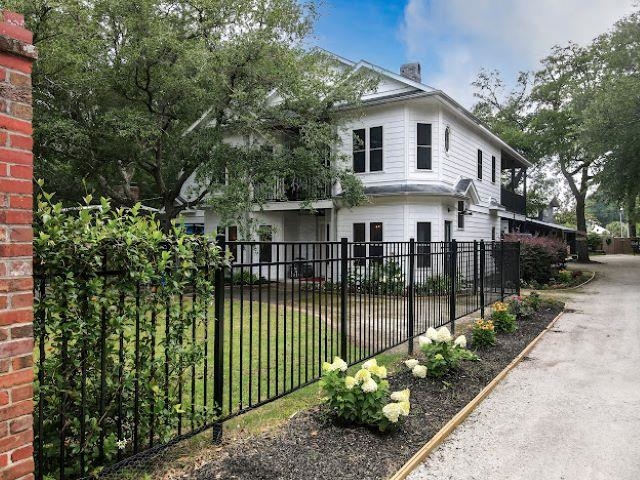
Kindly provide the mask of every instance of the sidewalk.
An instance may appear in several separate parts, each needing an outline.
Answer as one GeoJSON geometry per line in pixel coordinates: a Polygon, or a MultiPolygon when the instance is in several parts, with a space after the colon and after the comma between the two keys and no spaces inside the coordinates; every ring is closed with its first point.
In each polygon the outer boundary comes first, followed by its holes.
{"type": "Polygon", "coordinates": [[[568,312],[559,320],[554,329],[545,335],[527,358],[512,371],[507,377],[426,461],[407,478],[414,480],[517,480],[640,480],[640,256],[612,256],[596,257],[601,264],[585,267],[598,272],[598,278],[582,289],[566,295],[568,312]]]}

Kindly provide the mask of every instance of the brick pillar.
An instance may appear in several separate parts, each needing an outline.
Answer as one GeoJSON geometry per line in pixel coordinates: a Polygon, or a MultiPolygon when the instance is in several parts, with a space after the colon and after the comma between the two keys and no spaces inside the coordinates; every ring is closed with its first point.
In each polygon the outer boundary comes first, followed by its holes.
{"type": "Polygon", "coordinates": [[[33,479],[33,423],[32,419],[33,373],[32,363],[33,339],[32,222],[32,185],[33,167],[32,144],[31,67],[36,55],[32,42],[32,34],[24,28],[23,16],[2,10],[0,16],[0,480],[33,479]]]}

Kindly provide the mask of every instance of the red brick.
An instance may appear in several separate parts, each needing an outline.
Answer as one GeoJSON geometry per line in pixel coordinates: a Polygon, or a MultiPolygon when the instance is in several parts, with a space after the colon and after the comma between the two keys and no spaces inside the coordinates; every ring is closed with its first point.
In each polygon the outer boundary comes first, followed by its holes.
{"type": "Polygon", "coordinates": [[[33,115],[33,111],[31,105],[23,103],[14,102],[11,103],[11,114],[15,117],[21,119],[28,120],[32,120],[33,115]]]}
{"type": "Polygon", "coordinates": [[[4,177],[7,176],[8,169],[8,165],[5,163],[0,163],[0,177],[4,177]]]}
{"type": "MultiPolygon", "coordinates": [[[[33,410],[33,401],[29,399],[0,408],[0,421],[7,420],[22,416],[31,414],[33,410]]],[[[7,451],[0,449],[0,452],[7,451]]],[[[0,438],[0,445],[2,441],[0,438]]]]}
{"type": "Polygon", "coordinates": [[[0,13],[0,19],[4,18],[4,22],[13,24],[17,26],[25,26],[24,16],[18,13],[7,10],[3,10],[0,13]]]}
{"type": "Polygon", "coordinates": [[[28,30],[19,26],[6,22],[2,22],[0,25],[0,34],[26,43],[31,44],[33,40],[33,34],[28,30]]]}
{"type": "Polygon", "coordinates": [[[8,358],[20,355],[30,354],[33,350],[33,338],[21,338],[19,339],[7,341],[0,343],[0,358],[8,358]]]}
{"type": "Polygon", "coordinates": [[[31,122],[22,120],[15,119],[7,115],[0,115],[0,129],[5,129],[11,132],[17,132],[29,135],[32,135],[33,129],[31,122]]]}
{"type": "Polygon", "coordinates": [[[0,388],[6,388],[24,384],[33,382],[34,377],[32,368],[30,368],[14,372],[8,373],[0,376],[0,388]]]}
{"type": "Polygon", "coordinates": [[[1,328],[0,331],[0,341],[3,341],[8,339],[10,335],[10,330],[7,328],[1,328]]]}
{"type": "MultiPolygon", "coordinates": [[[[8,304],[8,296],[6,295],[1,295],[0,298],[0,310],[3,310],[7,308],[8,304]]],[[[0,335],[0,340],[2,340],[2,338],[0,335]]]]}
{"type": "MultiPolygon", "coordinates": [[[[7,145],[7,141],[9,137],[9,136],[6,131],[0,131],[0,147],[5,146],[7,145]]],[[[4,71],[1,67],[0,70],[0,81],[2,81],[3,77],[3,73],[4,71]]],[[[21,137],[24,138],[30,138],[28,137],[21,137]]]]}
{"type": "Polygon", "coordinates": [[[13,194],[9,196],[9,207],[17,209],[26,209],[30,210],[33,209],[33,195],[23,195],[13,194]]]}
{"type": "Polygon", "coordinates": [[[5,390],[1,391],[0,392],[0,406],[4,406],[8,404],[9,404],[10,399],[9,392],[5,390]]]}
{"type": "Polygon", "coordinates": [[[8,454],[3,454],[1,455],[0,456],[0,467],[4,467],[7,466],[8,462],[8,458],[9,458],[8,454]]]}
{"type": "Polygon", "coordinates": [[[33,217],[31,211],[19,210],[2,210],[0,213],[0,223],[13,224],[32,224],[33,217]]]}
{"type": "Polygon", "coordinates": [[[33,424],[33,420],[31,415],[27,415],[10,421],[10,433],[13,434],[19,433],[32,428],[33,424]]]}
{"type": "Polygon", "coordinates": [[[11,363],[13,363],[8,359],[0,359],[0,373],[7,373],[11,367],[11,363]]]}
{"type": "MultiPolygon", "coordinates": [[[[11,454],[11,458],[12,462],[17,462],[24,459],[32,456],[33,452],[33,445],[25,445],[25,446],[15,450],[11,454]]],[[[32,418],[29,418],[30,423],[32,418]]]]}
{"type": "Polygon", "coordinates": [[[14,178],[27,179],[32,179],[33,175],[33,166],[29,165],[11,165],[9,171],[9,176],[14,178]]]}
{"type": "Polygon", "coordinates": [[[18,293],[11,295],[10,301],[12,309],[19,309],[32,306],[34,297],[32,292],[27,292],[25,293],[18,293]]]}
{"type": "Polygon", "coordinates": [[[32,291],[33,289],[33,279],[29,277],[29,278],[2,279],[0,279],[0,292],[32,291]]]}
{"type": "MultiPolygon", "coordinates": [[[[11,134],[9,137],[9,146],[14,149],[17,149],[31,151],[33,144],[33,138],[30,136],[11,134]]],[[[0,140],[0,145],[4,145],[3,144],[0,140]]]]}
{"type": "MultiPolygon", "coordinates": [[[[33,165],[33,155],[31,152],[3,147],[0,150],[0,155],[4,162],[10,164],[33,165]]],[[[0,128],[2,121],[2,116],[0,116],[0,128]]]]}
{"type": "Polygon", "coordinates": [[[10,239],[14,242],[31,242],[33,239],[33,229],[29,227],[23,228],[15,228],[11,229],[10,239]]]}
{"type": "Polygon", "coordinates": [[[16,70],[24,73],[31,74],[32,61],[27,59],[22,58],[4,53],[0,53],[0,64],[9,69],[16,70]]]}
{"type": "Polygon", "coordinates": [[[11,328],[11,339],[28,338],[33,338],[33,324],[26,324],[18,326],[11,328]]]}
{"type": "Polygon", "coordinates": [[[27,480],[31,477],[32,478],[34,477],[30,474],[34,471],[34,463],[33,458],[29,458],[24,460],[17,463],[13,463],[6,468],[2,474],[1,480],[27,480]]]}
{"type": "MultiPolygon", "coordinates": [[[[29,399],[33,397],[33,384],[27,384],[18,387],[14,387],[11,391],[11,400],[14,402],[20,402],[18,401],[29,399]]],[[[21,358],[26,358],[25,356],[21,358]]]]}
{"type": "MultiPolygon", "coordinates": [[[[0,191],[10,193],[30,193],[32,186],[31,182],[21,177],[21,179],[7,178],[0,178],[0,191]]],[[[10,166],[10,171],[15,167],[10,166]]]]}
{"type": "Polygon", "coordinates": [[[0,257],[16,257],[27,256],[32,255],[32,244],[0,244],[0,257]]]}
{"type": "Polygon", "coordinates": [[[33,356],[31,354],[23,356],[12,359],[12,369],[15,371],[34,366],[33,365],[33,356]]]}

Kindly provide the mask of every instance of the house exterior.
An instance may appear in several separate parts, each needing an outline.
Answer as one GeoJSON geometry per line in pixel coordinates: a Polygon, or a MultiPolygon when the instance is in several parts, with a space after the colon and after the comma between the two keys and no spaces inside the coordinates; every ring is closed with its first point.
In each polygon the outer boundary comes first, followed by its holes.
{"type": "MultiPolygon", "coordinates": [[[[406,241],[413,238],[419,241],[448,241],[499,240],[502,233],[517,230],[519,222],[525,222],[526,170],[531,164],[511,147],[485,127],[477,118],[443,92],[420,83],[420,64],[404,65],[399,75],[364,61],[356,63],[336,56],[337,61],[355,69],[365,68],[377,73],[380,79],[377,90],[363,98],[364,116],[348,121],[340,129],[341,143],[336,146],[348,161],[346,167],[352,169],[363,183],[369,203],[351,208],[342,205],[340,185],[322,186],[327,195],[311,204],[312,210],[302,209],[306,185],[285,185],[287,201],[269,201],[254,212],[256,223],[261,226],[260,240],[287,242],[334,241],[344,238],[354,241],[406,241]]],[[[221,219],[214,211],[194,212],[194,217],[204,215],[204,228],[207,233],[220,231],[221,219]]],[[[228,240],[238,239],[237,227],[226,227],[228,240]]]]}

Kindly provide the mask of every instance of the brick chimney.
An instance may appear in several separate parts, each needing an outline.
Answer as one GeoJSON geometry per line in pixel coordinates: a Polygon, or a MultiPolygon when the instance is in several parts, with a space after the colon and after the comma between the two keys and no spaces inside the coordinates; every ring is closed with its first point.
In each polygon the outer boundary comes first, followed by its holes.
{"type": "Polygon", "coordinates": [[[421,65],[417,62],[411,63],[403,64],[400,69],[400,75],[404,77],[417,82],[421,82],[421,65]]]}

